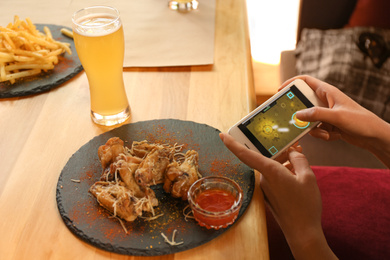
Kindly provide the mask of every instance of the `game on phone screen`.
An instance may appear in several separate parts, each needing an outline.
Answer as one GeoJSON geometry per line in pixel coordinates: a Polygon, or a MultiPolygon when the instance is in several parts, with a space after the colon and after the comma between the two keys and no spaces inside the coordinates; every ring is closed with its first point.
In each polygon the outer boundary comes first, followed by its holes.
{"type": "Polygon", "coordinates": [[[295,86],[291,86],[290,90],[276,100],[271,104],[263,109],[250,119],[238,126],[241,130],[256,147],[261,152],[266,156],[271,157],[290,143],[293,139],[299,135],[310,126],[310,122],[305,122],[296,118],[296,112],[303,109],[314,106],[295,86]]]}

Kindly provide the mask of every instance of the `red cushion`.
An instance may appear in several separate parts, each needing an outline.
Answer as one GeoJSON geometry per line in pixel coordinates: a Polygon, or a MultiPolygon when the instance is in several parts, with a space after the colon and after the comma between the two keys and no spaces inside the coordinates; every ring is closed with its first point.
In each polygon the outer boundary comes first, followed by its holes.
{"type": "MultiPolygon", "coordinates": [[[[336,255],[341,259],[390,259],[390,170],[384,169],[369,169],[342,167],[331,167],[313,166],[313,170],[317,178],[318,185],[321,192],[323,207],[322,224],[325,235],[330,246],[336,255]]],[[[271,213],[267,210],[267,221],[270,255],[270,259],[293,259],[292,255],[281,231],[277,224],[273,218],[271,213]]]]}
{"type": "Polygon", "coordinates": [[[354,10],[349,20],[347,27],[357,27],[359,26],[364,27],[368,27],[373,26],[371,27],[385,28],[390,29],[390,16],[389,18],[390,10],[390,0],[359,0],[356,5],[354,10]]]}

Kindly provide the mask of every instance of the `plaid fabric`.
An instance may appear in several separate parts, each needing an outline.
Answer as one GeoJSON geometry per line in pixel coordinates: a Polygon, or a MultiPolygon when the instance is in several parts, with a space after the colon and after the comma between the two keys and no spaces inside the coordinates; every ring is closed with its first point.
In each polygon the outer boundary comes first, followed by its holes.
{"type": "Polygon", "coordinates": [[[307,29],[303,29],[301,39],[296,48],[297,65],[297,72],[300,74],[307,74],[329,83],[337,87],[361,105],[370,110],[385,120],[390,122],[390,57],[379,70],[373,63],[358,47],[357,44],[360,34],[364,32],[371,32],[379,34],[389,43],[390,41],[390,30],[379,29],[375,28],[353,27],[355,28],[348,28],[329,30],[307,29]]]}

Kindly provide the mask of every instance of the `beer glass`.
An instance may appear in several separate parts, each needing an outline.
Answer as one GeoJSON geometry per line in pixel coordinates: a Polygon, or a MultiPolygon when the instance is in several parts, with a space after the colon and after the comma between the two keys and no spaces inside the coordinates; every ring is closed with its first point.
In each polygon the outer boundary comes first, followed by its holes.
{"type": "Polygon", "coordinates": [[[74,40],[76,48],[79,58],[88,78],[90,93],[91,117],[95,123],[108,126],[119,124],[130,118],[130,109],[124,86],[123,75],[124,47],[124,37],[123,28],[118,10],[112,7],[104,6],[92,6],[80,10],[74,13],[72,17],[74,40]]]}

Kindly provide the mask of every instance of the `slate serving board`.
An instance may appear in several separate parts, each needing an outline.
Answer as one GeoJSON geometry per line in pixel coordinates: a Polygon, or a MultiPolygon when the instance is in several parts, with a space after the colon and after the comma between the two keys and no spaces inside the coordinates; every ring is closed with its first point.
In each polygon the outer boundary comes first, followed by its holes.
{"type": "Polygon", "coordinates": [[[71,45],[72,55],[65,53],[59,58],[59,62],[54,69],[47,72],[43,72],[38,75],[15,80],[17,81],[13,84],[6,82],[0,82],[0,98],[6,98],[19,97],[39,94],[55,88],[77,75],[83,68],[77,54],[73,40],[63,35],[60,31],[63,28],[71,29],[63,26],[48,24],[36,24],[36,28],[43,33],[44,26],[47,26],[51,31],[53,38],[58,41],[70,43],[71,45]]]}
{"type": "Polygon", "coordinates": [[[233,179],[240,185],[244,192],[244,200],[236,223],[243,214],[250,202],[253,195],[255,178],[253,170],[239,161],[223,144],[218,135],[220,131],[207,125],[193,122],[170,119],[163,119],[133,123],[122,126],[94,138],[80,148],[69,160],[61,172],[57,185],[56,198],[59,211],[64,223],[77,237],[94,246],[107,251],[128,255],[143,256],[153,256],[170,254],[194,248],[212,240],[225,232],[228,228],[217,230],[209,230],[196,224],[195,220],[191,219],[185,220],[183,210],[189,202],[173,198],[163,191],[162,185],[151,186],[159,201],[159,206],[155,208],[156,215],[164,212],[164,216],[149,222],[139,218],[130,223],[125,223],[129,234],[125,233],[117,219],[109,218],[110,214],[97,204],[95,197],[88,193],[89,187],[100,178],[102,170],[97,154],[98,146],[105,144],[110,137],[119,137],[125,141],[125,145],[130,147],[132,142],[145,140],[167,144],[184,144],[183,151],[193,149],[199,152],[199,171],[204,176],[216,175],[223,176],[233,179]],[[170,240],[175,229],[177,230],[175,241],[184,243],[173,247],[165,242],[161,234],[164,233],[170,240]]]}

